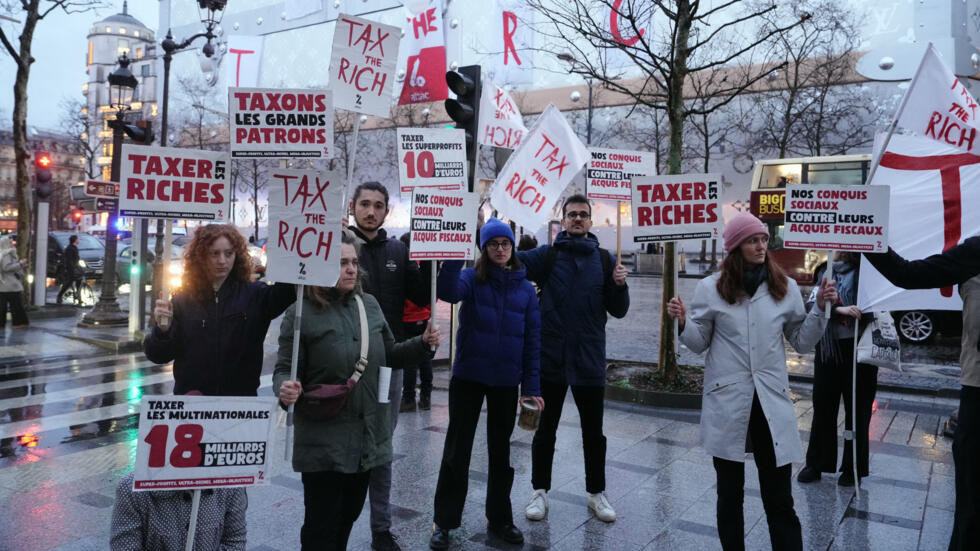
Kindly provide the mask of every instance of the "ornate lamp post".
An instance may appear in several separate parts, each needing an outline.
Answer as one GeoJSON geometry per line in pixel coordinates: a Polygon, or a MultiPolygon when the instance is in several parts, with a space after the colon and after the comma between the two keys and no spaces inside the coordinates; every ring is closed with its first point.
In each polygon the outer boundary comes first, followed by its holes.
{"type": "MultiPolygon", "coordinates": [[[[111,170],[111,180],[118,183],[120,179],[121,159],[121,150],[124,134],[137,141],[146,142],[149,137],[149,130],[126,123],[125,114],[129,110],[133,95],[138,85],[138,81],[129,69],[130,61],[125,53],[118,59],[119,67],[107,77],[109,87],[110,103],[116,110],[116,117],[107,123],[113,132],[113,140],[111,170]]],[[[116,289],[117,285],[115,268],[117,245],[117,228],[118,212],[110,212],[106,226],[106,237],[105,258],[103,267],[102,290],[99,300],[92,310],[84,315],[79,324],[84,326],[124,325],[128,324],[128,315],[122,312],[117,301],[116,289]]]]}

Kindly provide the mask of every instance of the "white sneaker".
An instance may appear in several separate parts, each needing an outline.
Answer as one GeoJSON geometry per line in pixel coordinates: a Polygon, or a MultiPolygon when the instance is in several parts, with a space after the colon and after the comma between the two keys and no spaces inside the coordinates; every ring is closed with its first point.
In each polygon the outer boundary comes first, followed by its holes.
{"type": "Polygon", "coordinates": [[[589,494],[589,498],[588,505],[589,509],[593,511],[596,517],[603,522],[614,522],[616,519],[616,513],[603,492],[593,494],[589,494]]]}
{"type": "Polygon", "coordinates": [[[542,489],[537,489],[534,492],[525,510],[525,515],[528,520],[537,521],[544,519],[547,514],[549,508],[549,504],[546,490],[542,489]]]}

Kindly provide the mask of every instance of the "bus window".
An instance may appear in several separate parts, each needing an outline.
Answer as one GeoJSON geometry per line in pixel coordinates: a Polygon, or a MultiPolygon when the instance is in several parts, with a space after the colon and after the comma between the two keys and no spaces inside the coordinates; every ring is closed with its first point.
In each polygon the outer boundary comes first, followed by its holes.
{"type": "Polygon", "coordinates": [[[778,165],[767,165],[762,168],[762,175],[760,180],[756,189],[776,189],[785,188],[787,184],[800,184],[802,175],[802,164],[782,164],[778,165]]]}
{"type": "Polygon", "coordinates": [[[783,239],[784,231],[784,224],[777,222],[767,222],[767,226],[770,234],[770,238],[768,244],[768,250],[779,250],[783,248],[784,237],[783,239]]]}
{"type": "Polygon", "coordinates": [[[860,185],[864,183],[864,162],[857,161],[855,162],[819,163],[808,163],[806,169],[807,183],[815,185],[860,185]]]}

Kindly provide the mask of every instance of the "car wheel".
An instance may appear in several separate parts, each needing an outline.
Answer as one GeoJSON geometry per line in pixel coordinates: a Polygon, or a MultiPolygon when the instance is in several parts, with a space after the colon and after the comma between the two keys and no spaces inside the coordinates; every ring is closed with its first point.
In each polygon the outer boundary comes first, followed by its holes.
{"type": "Polygon", "coordinates": [[[908,342],[917,343],[921,343],[930,339],[935,333],[935,323],[931,316],[924,312],[920,311],[910,311],[902,314],[898,322],[898,329],[902,338],[908,342]]]}

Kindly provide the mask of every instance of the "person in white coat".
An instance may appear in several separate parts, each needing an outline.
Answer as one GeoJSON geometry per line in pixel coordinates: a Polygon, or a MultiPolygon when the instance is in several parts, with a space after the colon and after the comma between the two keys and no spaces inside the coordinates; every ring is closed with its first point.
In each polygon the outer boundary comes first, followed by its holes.
{"type": "Polygon", "coordinates": [[[817,307],[807,314],[799,288],[767,254],[769,235],[765,225],[749,213],[739,213],[726,225],[723,237],[727,255],[719,272],[699,282],[689,312],[679,295],[668,302],[668,314],[679,321],[680,341],[697,354],[707,350],[701,422],[703,448],[712,455],[717,477],[717,515],[719,536],[724,550],[744,550],[744,463],[747,451],[753,452],[759,476],[762,497],[773,550],[802,550],[801,526],[794,509],[791,488],[792,462],[804,459],[794,408],[790,395],[783,336],[801,353],[811,351],[825,330],[826,321],[822,312],[826,301],[835,302],[837,297],[833,282],[822,284],[817,296],[817,307]]]}

